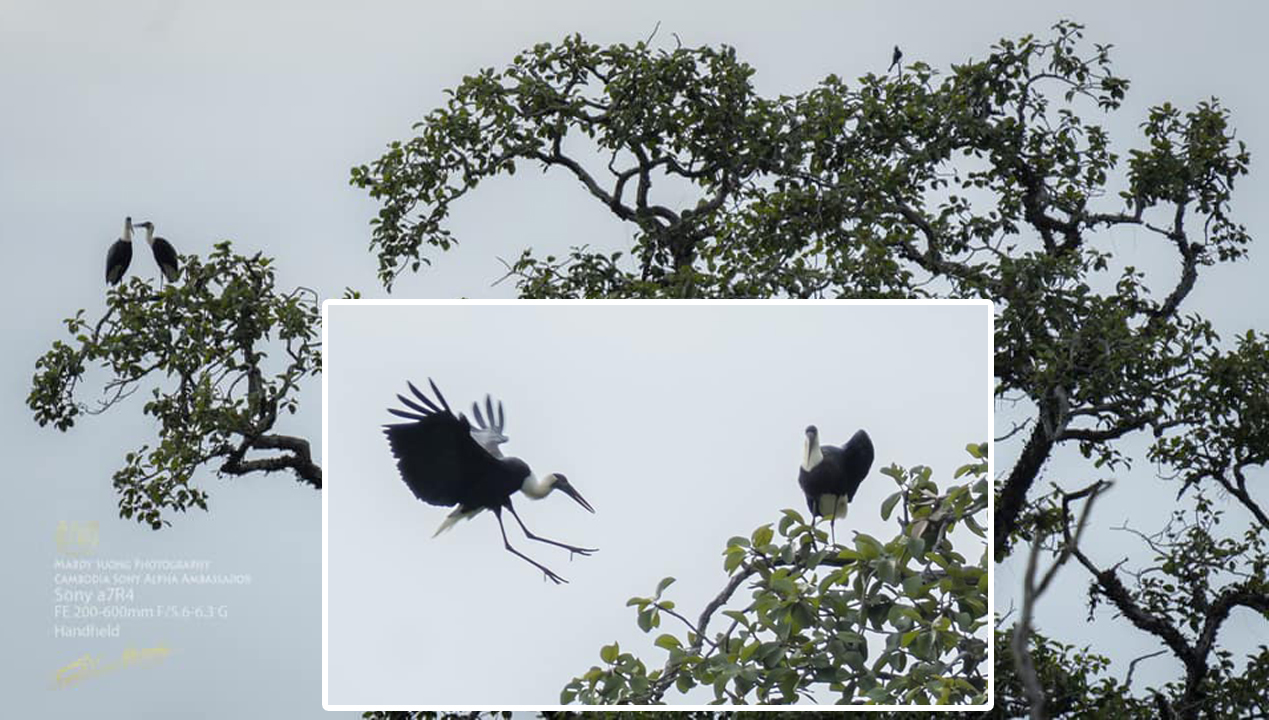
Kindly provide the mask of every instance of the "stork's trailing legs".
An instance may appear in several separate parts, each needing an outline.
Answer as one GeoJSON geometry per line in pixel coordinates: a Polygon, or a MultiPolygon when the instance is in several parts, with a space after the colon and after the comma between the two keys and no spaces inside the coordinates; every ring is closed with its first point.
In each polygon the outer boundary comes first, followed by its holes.
{"type": "Polygon", "coordinates": [[[570,560],[573,553],[584,556],[588,556],[596,552],[597,549],[577,547],[549,539],[536,535],[528,529],[520,518],[512,505],[508,500],[507,508],[515,518],[525,534],[527,538],[556,546],[570,551],[570,560]]]}
{"type": "Polygon", "coordinates": [[[567,583],[568,581],[541,564],[516,549],[509,543],[499,508],[494,508],[495,515],[498,520],[505,548],[509,551],[533,565],[543,572],[546,578],[557,584],[567,583]]]}

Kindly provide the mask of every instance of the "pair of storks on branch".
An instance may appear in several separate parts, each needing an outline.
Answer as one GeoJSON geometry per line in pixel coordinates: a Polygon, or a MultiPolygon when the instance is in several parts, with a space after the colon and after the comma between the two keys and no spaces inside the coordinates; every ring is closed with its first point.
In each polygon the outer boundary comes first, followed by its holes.
{"type": "MultiPolygon", "coordinates": [[[[129,266],[133,255],[132,240],[134,226],[131,217],[126,217],[123,236],[114,242],[108,252],[106,266],[106,280],[109,285],[115,285],[121,281],[129,266]]],[[[146,240],[152,251],[155,260],[164,278],[169,282],[174,282],[179,275],[178,256],[173,246],[165,238],[154,236],[154,222],[146,221],[134,225],[146,229],[146,240]]]]}
{"type": "MultiPolygon", "coordinates": [[[[472,403],[474,426],[463,413],[455,414],[433,381],[428,380],[436,400],[430,398],[411,383],[407,383],[414,399],[397,394],[407,409],[389,408],[390,413],[410,421],[383,426],[402,479],[418,499],[436,506],[455,506],[433,536],[438,535],[459,522],[489,509],[497,518],[505,549],[532,564],[558,585],[566,580],[513,547],[508,540],[502,516],[503,509],[509,511],[528,538],[586,556],[598,550],[570,545],[533,534],[525,525],[511,502],[517,491],[536,501],[559,489],[591,513],[595,511],[563,474],[553,473],[538,478],[522,459],[504,456],[498,446],[506,442],[504,407],[486,395],[484,414],[478,404],[472,403]]],[[[828,517],[835,545],[835,518],[844,517],[849,504],[874,461],[874,449],[867,433],[859,429],[843,447],[821,446],[816,426],[806,428],[806,444],[798,479],[813,517],[828,517]]]]}

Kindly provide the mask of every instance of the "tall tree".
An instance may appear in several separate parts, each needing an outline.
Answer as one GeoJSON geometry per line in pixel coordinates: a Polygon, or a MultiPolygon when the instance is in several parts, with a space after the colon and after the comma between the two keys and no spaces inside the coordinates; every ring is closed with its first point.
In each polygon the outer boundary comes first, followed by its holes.
{"type": "Polygon", "coordinates": [[[1263,677],[1266,652],[1234,662],[1218,631],[1235,611],[1266,615],[1269,602],[1264,541],[1269,525],[1255,482],[1269,458],[1269,337],[1252,329],[1223,343],[1207,320],[1184,309],[1205,267],[1245,258],[1252,237],[1231,215],[1231,193],[1251,160],[1216,99],[1184,111],[1167,103],[1151,108],[1125,161],[1113,150],[1108,132],[1086,116],[1120,110],[1129,82],[1113,73],[1108,45],[1085,45],[1080,25],[1061,21],[1049,36],[1002,40],[981,60],[970,60],[941,75],[919,60],[894,77],[864,76],[852,85],[834,76],[795,96],[767,98],[753,90],[751,69],[729,47],[656,49],[645,43],[599,47],[576,37],[526,50],[500,70],[489,69],[464,79],[408,140],[393,142],[378,161],[353,169],[352,181],[382,203],[371,237],[386,288],[456,242],[445,222],[452,206],[486,179],[528,165],[572,175],[589,196],[636,229],[630,252],[599,253],[580,245],[561,258],[525,251],[510,269],[525,297],[988,297],[996,303],[996,393],[1022,419],[1000,439],[1015,457],[997,480],[994,531],[998,561],[1030,543],[1028,602],[1051,590],[1056,573],[1082,572],[1097,603],[1110,605],[1122,632],[1147,633],[1179,661],[1184,677],[1134,697],[1095,651],[1077,651],[1034,633],[1029,616],[1010,627],[1010,652],[997,653],[1001,706],[1043,717],[1077,714],[1088,705],[1072,701],[1070,688],[1095,688],[1127,712],[1181,717],[1248,712],[1262,703],[1234,669],[1263,677]],[[1137,570],[1109,564],[1080,547],[1076,522],[1096,521],[1089,505],[1109,485],[1084,486],[1089,475],[1126,471],[1135,460],[1151,460],[1192,509],[1141,540],[1160,565],[1137,570]],[[1175,274],[1151,277],[1108,249],[1112,231],[1132,227],[1175,256],[1175,274]],[[1044,496],[1037,490],[1047,462],[1062,445],[1074,445],[1089,461],[1076,482],[1050,475],[1060,489],[1044,496]],[[1211,486],[1241,508],[1242,531],[1215,525],[1211,486]],[[1131,457],[1123,440],[1146,432],[1147,456],[1131,457]]]}
{"type": "Polygon", "coordinates": [[[170,514],[196,507],[206,510],[208,494],[196,480],[197,472],[207,466],[222,477],[289,470],[300,482],[320,490],[323,478],[306,438],[277,431],[281,420],[298,410],[301,381],[321,371],[318,295],[304,288],[282,293],[275,288],[273,262],[259,254],[249,257],[237,255],[227,241],[218,245],[208,258],[182,256],[183,282],[158,289],[136,276],[108,292],[105,312],[95,321],[86,320],[83,309],[65,322],[72,343],[58,341],[38,360],[28,403],[38,423],[66,431],[84,416],[104,413],[140,390],[147,389],[150,397],[141,411],[159,422],[158,442],[126,454],[123,466],[113,474],[120,514],[159,529],[170,522],[170,514]],[[108,374],[101,397],[90,404],[79,398],[80,386],[96,363],[108,374]]]}

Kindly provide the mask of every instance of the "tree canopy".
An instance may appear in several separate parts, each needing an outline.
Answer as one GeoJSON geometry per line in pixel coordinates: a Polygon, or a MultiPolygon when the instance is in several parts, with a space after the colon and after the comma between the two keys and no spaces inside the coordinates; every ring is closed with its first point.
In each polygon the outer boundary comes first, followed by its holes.
{"type": "Polygon", "coordinates": [[[729,47],[659,49],[647,43],[601,47],[575,37],[525,50],[501,70],[487,69],[464,79],[406,140],[392,142],[381,158],[353,170],[351,181],[382,204],[370,239],[387,289],[456,242],[446,224],[451,207],[489,178],[529,165],[573,176],[589,196],[636,229],[630,250],[604,253],[576,245],[563,257],[540,257],[529,247],[510,268],[523,297],[985,297],[996,306],[995,371],[997,400],[1023,418],[999,439],[1011,460],[997,479],[993,530],[998,561],[1030,545],[1023,618],[1004,628],[1010,651],[997,653],[997,707],[1041,717],[1079,715],[1089,707],[1073,690],[1135,715],[1244,714],[1261,704],[1240,673],[1262,676],[1268,650],[1235,661],[1219,644],[1219,630],[1234,612],[1269,612],[1264,536],[1269,526],[1255,487],[1269,457],[1269,337],[1254,328],[1224,342],[1207,319],[1184,309],[1205,267],[1246,258],[1252,238],[1231,212],[1235,184],[1248,172],[1250,156],[1215,98],[1185,110],[1166,103],[1150,108],[1128,150],[1120,150],[1094,116],[1119,111],[1130,84],[1113,71],[1109,46],[1085,43],[1081,25],[1061,21],[1048,36],[1001,40],[985,54],[941,73],[918,60],[887,76],[866,75],[851,83],[832,75],[807,92],[772,98],[756,93],[750,68],[729,47]],[[1138,695],[1095,650],[1077,650],[1035,632],[1029,609],[1074,558],[1098,607],[1108,605],[1124,632],[1148,633],[1181,662],[1184,678],[1138,695]],[[1094,499],[1143,459],[1192,506],[1140,540],[1157,562],[1141,569],[1102,565],[1077,543],[1094,499]],[[1175,274],[1149,276],[1110,244],[1120,228],[1133,228],[1175,258],[1175,274]],[[1045,493],[1036,486],[1055,451],[1069,444],[1089,460],[1076,474],[1046,477],[1059,489],[1045,493]],[[1243,531],[1216,525],[1212,488],[1238,505],[1243,531]],[[1150,444],[1144,457],[1133,457],[1123,440],[1144,435],[1150,444]]]}
{"type": "Polygon", "coordinates": [[[273,261],[260,255],[238,256],[225,241],[206,260],[193,255],[181,257],[182,281],[158,290],[136,276],[108,292],[106,313],[92,323],[82,310],[64,322],[74,343],[57,342],[38,362],[28,402],[38,423],[67,431],[83,416],[103,413],[147,386],[150,397],[141,411],[159,422],[159,441],[128,453],[114,476],[121,515],[161,529],[172,511],[182,512],[194,506],[206,510],[208,493],[195,481],[196,472],[209,465],[221,476],[289,470],[303,483],[321,489],[322,476],[307,439],[275,432],[281,413],[293,414],[298,410],[300,381],[321,371],[319,300],[314,292],[302,288],[282,294],[274,286],[273,261]],[[111,375],[100,398],[91,405],[77,398],[77,391],[95,362],[111,375]]]}

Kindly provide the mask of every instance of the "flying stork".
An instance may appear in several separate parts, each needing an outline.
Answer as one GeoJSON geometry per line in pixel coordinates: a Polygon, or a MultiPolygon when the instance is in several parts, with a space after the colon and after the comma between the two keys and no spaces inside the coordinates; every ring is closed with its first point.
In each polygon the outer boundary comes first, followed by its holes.
{"type": "Polygon", "coordinates": [[[133,249],[132,244],[133,224],[130,216],[125,218],[123,236],[115,241],[109,249],[106,262],[106,280],[109,285],[116,285],[121,281],[131,261],[133,249]]]}
{"type": "Polygon", "coordinates": [[[155,260],[159,267],[163,277],[169,282],[174,282],[179,275],[178,256],[172,244],[164,238],[154,236],[154,222],[145,220],[136,226],[146,228],[146,242],[150,245],[155,260]]]}
{"type": "Polygon", "coordinates": [[[509,543],[502,518],[504,508],[510,512],[529,539],[561,547],[572,553],[588,556],[598,550],[574,546],[537,536],[524,525],[512,503],[512,496],[519,491],[533,500],[542,499],[555,490],[560,490],[590,512],[595,511],[562,474],[552,473],[538,478],[522,459],[504,456],[498,446],[508,440],[503,433],[506,418],[500,401],[495,415],[492,400],[486,395],[486,418],[474,402],[475,428],[463,414],[455,415],[434,382],[428,381],[439,405],[407,381],[414,398],[396,395],[408,410],[389,408],[388,412],[412,422],[385,425],[384,429],[402,479],[418,499],[433,505],[457,506],[440,525],[433,537],[449,529],[459,521],[491,509],[498,521],[505,548],[540,569],[548,579],[558,584],[568,582],[543,565],[517,550],[509,543]]]}
{"type": "Polygon", "coordinates": [[[813,518],[819,516],[830,519],[830,531],[835,545],[835,519],[846,515],[849,505],[862,481],[867,476],[874,459],[874,449],[869,436],[864,430],[860,429],[841,447],[821,446],[817,428],[812,424],[806,428],[805,450],[798,480],[807,500],[808,506],[813,518]]]}

